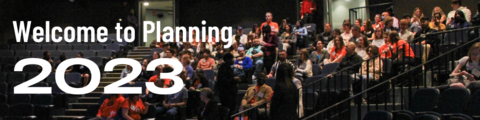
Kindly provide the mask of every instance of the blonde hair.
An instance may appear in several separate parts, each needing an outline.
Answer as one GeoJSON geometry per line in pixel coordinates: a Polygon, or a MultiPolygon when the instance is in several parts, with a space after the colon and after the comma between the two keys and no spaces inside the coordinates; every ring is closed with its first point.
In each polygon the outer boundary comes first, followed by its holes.
{"type": "Polygon", "coordinates": [[[433,10],[432,11],[432,18],[436,12],[435,13],[435,9],[439,9],[441,15],[444,16],[445,16],[445,14],[442,9],[438,6],[435,6],[433,10]]]}

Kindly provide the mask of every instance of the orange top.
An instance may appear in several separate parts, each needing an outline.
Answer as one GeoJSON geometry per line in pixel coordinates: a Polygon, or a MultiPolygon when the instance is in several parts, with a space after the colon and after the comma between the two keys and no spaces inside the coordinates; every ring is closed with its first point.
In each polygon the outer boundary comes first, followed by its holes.
{"type": "Polygon", "coordinates": [[[129,111],[128,115],[135,120],[141,120],[141,116],[140,114],[146,109],[141,99],[140,99],[136,102],[135,103],[129,99],[125,100],[122,106],[122,108],[126,108],[130,110],[129,111]]]}
{"type": "Polygon", "coordinates": [[[118,109],[121,107],[125,99],[124,98],[122,95],[118,95],[120,96],[115,99],[111,100],[109,98],[105,99],[103,103],[98,111],[97,116],[105,117],[109,117],[114,118],[118,109]]]}
{"type": "Polygon", "coordinates": [[[330,56],[333,60],[340,56],[341,55],[345,56],[347,52],[346,53],[346,48],[344,47],[339,51],[335,51],[335,46],[333,47],[332,48],[330,52],[330,56]]]}
{"type": "Polygon", "coordinates": [[[396,49],[397,51],[397,45],[401,45],[398,48],[399,49],[403,49],[404,51],[404,56],[414,58],[414,53],[412,49],[410,48],[409,43],[404,40],[399,40],[398,42],[393,44],[392,46],[394,54],[395,53],[397,53],[396,49]]]}
{"type": "Polygon", "coordinates": [[[391,52],[388,48],[388,45],[386,45],[390,43],[386,43],[379,48],[379,52],[381,56],[381,58],[391,58],[392,57],[391,52]],[[386,50],[388,52],[384,53],[382,53],[386,50]]]}
{"type": "Polygon", "coordinates": [[[205,60],[205,58],[203,58],[198,62],[197,69],[200,68],[204,70],[212,69],[213,65],[215,64],[215,60],[212,58],[207,59],[209,60],[205,60]]]}
{"type": "Polygon", "coordinates": [[[265,22],[261,24],[260,29],[262,30],[264,29],[262,29],[265,24],[268,24],[272,29],[270,30],[275,31],[276,30],[277,32],[279,28],[277,23],[275,22],[268,22],[270,23],[265,22]]]}
{"type": "MultiPolygon", "coordinates": [[[[151,77],[150,78],[148,82],[152,82],[155,83],[157,81],[158,75],[155,75],[151,77]]],[[[163,79],[165,80],[164,85],[170,86],[168,85],[170,85],[170,81],[172,80],[169,79],[163,79]]]]}

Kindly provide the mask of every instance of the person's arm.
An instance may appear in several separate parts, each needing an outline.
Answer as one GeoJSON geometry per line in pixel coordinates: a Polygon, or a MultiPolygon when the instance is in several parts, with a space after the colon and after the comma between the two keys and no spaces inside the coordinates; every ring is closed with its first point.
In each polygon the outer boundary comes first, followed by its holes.
{"type": "Polygon", "coordinates": [[[97,113],[96,118],[99,119],[101,118],[101,116],[103,109],[105,109],[107,102],[108,104],[108,99],[105,99],[101,106],[100,107],[97,113]]]}
{"type": "Polygon", "coordinates": [[[300,30],[299,35],[303,36],[307,36],[308,34],[307,29],[304,27],[300,29],[301,31],[300,30]]]}
{"type": "Polygon", "coordinates": [[[262,51],[257,51],[259,52],[255,54],[251,57],[255,58],[262,57],[264,55],[262,51]]]}
{"type": "Polygon", "coordinates": [[[242,105],[243,109],[246,109],[250,107],[250,105],[248,103],[247,99],[249,94],[252,89],[250,88],[248,88],[247,92],[245,94],[242,99],[241,103],[241,107],[242,105]]]}
{"type": "Polygon", "coordinates": [[[464,11],[467,22],[471,22],[471,12],[468,8],[465,13],[464,11]]]}
{"type": "Polygon", "coordinates": [[[466,61],[462,58],[459,62],[459,63],[453,71],[452,70],[451,76],[457,76],[465,74],[459,70],[463,69],[462,68],[466,63],[466,61]]]}
{"type": "Polygon", "coordinates": [[[253,66],[252,60],[249,58],[247,60],[246,58],[244,62],[246,62],[245,66],[242,67],[245,68],[252,68],[253,66]]]}
{"type": "Polygon", "coordinates": [[[129,109],[127,108],[122,108],[122,114],[124,119],[129,120],[135,120],[129,116],[128,113],[129,109]]]}
{"type": "Polygon", "coordinates": [[[147,113],[149,109],[150,103],[146,102],[144,104],[145,110],[142,111],[142,114],[146,114],[147,113]]]}
{"type": "Polygon", "coordinates": [[[440,23],[444,23],[444,22],[446,19],[446,15],[442,15],[440,22],[440,23]]]}

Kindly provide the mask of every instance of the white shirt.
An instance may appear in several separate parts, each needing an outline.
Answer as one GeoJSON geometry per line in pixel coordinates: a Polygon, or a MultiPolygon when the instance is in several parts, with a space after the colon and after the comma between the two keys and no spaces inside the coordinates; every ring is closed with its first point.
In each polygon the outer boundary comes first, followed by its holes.
{"type": "Polygon", "coordinates": [[[408,41],[406,42],[411,42],[413,40],[414,36],[415,35],[411,32],[407,30],[403,31],[405,32],[400,32],[398,33],[401,39],[408,41]]]}
{"type": "MultiPolygon", "coordinates": [[[[247,35],[243,34],[240,36],[240,40],[239,40],[241,44],[245,44],[244,45],[248,42],[247,39],[247,35]]],[[[236,35],[236,34],[231,37],[234,39],[235,39],[236,35]]],[[[234,44],[236,41],[237,40],[233,40],[234,44]]]]}
{"type": "MultiPolygon", "coordinates": [[[[468,22],[472,21],[471,20],[471,11],[466,7],[462,6],[457,9],[457,10],[461,10],[464,14],[467,21],[468,22]]],[[[453,10],[449,12],[446,19],[447,21],[448,24],[451,20],[451,17],[452,19],[455,15],[456,10],[455,10],[453,10]]]]}
{"type": "MultiPolygon", "coordinates": [[[[351,31],[349,31],[351,32],[347,34],[346,32],[342,33],[341,36],[343,39],[343,40],[347,40],[347,41],[351,39],[352,36],[353,38],[353,35],[351,31]]],[[[333,40],[332,39],[332,41],[333,41],[333,40]]]]}
{"type": "Polygon", "coordinates": [[[399,21],[396,17],[392,17],[393,19],[393,25],[391,26],[398,28],[399,28],[399,21]]]}
{"type": "Polygon", "coordinates": [[[385,43],[384,39],[377,39],[373,40],[371,44],[377,46],[379,48],[385,44],[385,43]]]}

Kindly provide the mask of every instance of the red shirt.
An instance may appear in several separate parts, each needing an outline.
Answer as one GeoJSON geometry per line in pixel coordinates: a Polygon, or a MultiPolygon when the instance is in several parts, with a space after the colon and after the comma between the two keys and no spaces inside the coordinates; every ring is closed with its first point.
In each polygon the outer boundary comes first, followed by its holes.
{"type": "Polygon", "coordinates": [[[391,56],[391,52],[388,48],[388,45],[386,45],[390,43],[386,43],[379,48],[379,52],[382,58],[391,58],[392,54],[391,56]],[[382,53],[386,50],[387,52],[386,53],[382,53]]]}
{"type": "Polygon", "coordinates": [[[312,10],[309,9],[312,8],[315,10],[316,10],[316,3],[312,0],[303,0],[301,9],[300,13],[302,17],[303,15],[309,13],[307,14],[312,14],[312,10]]]}
{"type": "Polygon", "coordinates": [[[134,102],[129,99],[128,99],[126,100],[125,100],[122,106],[122,108],[127,108],[129,111],[128,115],[135,120],[141,120],[141,116],[140,114],[146,109],[141,99],[140,99],[136,102],[134,102]]]}
{"type": "Polygon", "coordinates": [[[122,95],[118,95],[120,96],[115,99],[111,100],[109,98],[105,99],[103,103],[98,111],[97,116],[105,117],[109,117],[114,118],[117,113],[116,113],[119,108],[121,107],[124,102],[125,99],[124,98],[122,95]],[[114,102],[112,103],[109,106],[109,102],[114,102]]]}
{"type": "Polygon", "coordinates": [[[275,22],[265,22],[261,24],[260,29],[261,30],[263,30],[263,26],[266,24],[267,24],[271,27],[271,31],[277,31],[278,33],[279,28],[277,23],[275,22]]]}
{"type": "MultiPolygon", "coordinates": [[[[155,75],[151,77],[148,82],[154,82],[155,83],[157,81],[158,75],[155,75]]],[[[165,80],[164,85],[165,85],[169,86],[170,84],[170,79],[163,79],[165,80]]]]}
{"type": "Polygon", "coordinates": [[[398,42],[393,44],[392,46],[393,50],[394,53],[398,53],[397,51],[397,45],[401,45],[398,48],[399,49],[403,49],[404,51],[404,55],[405,57],[409,57],[414,58],[414,53],[412,49],[410,48],[409,43],[404,40],[399,40],[398,42]]]}
{"type": "Polygon", "coordinates": [[[330,53],[331,60],[332,58],[334,60],[341,55],[345,56],[347,52],[346,53],[346,49],[344,46],[341,50],[335,51],[335,47],[336,46],[332,47],[332,49],[330,53]]]}

